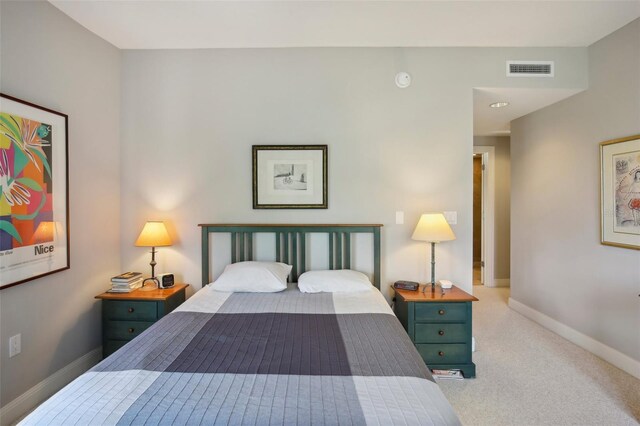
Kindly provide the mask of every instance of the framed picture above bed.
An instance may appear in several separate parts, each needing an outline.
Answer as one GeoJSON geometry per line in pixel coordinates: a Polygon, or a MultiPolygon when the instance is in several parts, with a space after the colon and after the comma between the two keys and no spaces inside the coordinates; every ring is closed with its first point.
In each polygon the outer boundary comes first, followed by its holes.
{"type": "Polygon", "coordinates": [[[9,287],[69,268],[68,191],[68,117],[64,114],[0,93],[0,289],[9,287]]]}
{"type": "Polygon", "coordinates": [[[327,150],[327,145],[253,145],[252,150],[253,174],[253,209],[327,209],[328,205],[327,150]]]}
{"type": "Polygon", "coordinates": [[[635,249],[640,249],[640,135],[639,135],[602,142],[600,146],[601,172],[601,240],[602,244],[635,249]]]}

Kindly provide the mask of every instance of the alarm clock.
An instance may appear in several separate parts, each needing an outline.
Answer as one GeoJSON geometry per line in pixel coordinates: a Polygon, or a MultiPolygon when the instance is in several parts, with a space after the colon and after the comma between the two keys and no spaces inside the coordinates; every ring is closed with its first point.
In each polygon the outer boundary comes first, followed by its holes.
{"type": "Polygon", "coordinates": [[[419,282],[407,281],[401,280],[403,281],[396,281],[393,286],[396,289],[408,290],[413,291],[417,291],[419,287],[419,282]]]}
{"type": "Polygon", "coordinates": [[[163,273],[165,274],[160,274],[156,275],[156,279],[158,284],[158,288],[170,288],[174,286],[175,282],[174,274],[172,273],[163,273]]]}

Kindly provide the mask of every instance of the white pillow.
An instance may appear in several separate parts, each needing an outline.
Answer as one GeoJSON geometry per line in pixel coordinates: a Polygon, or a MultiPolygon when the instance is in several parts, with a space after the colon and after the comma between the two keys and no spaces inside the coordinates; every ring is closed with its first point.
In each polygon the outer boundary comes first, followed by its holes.
{"type": "Polygon", "coordinates": [[[227,265],[224,271],[217,280],[211,284],[211,288],[216,291],[225,292],[278,292],[287,289],[287,278],[293,266],[282,263],[274,262],[265,262],[247,261],[227,265]]]}
{"type": "Polygon", "coordinates": [[[371,290],[373,287],[367,276],[363,273],[351,270],[324,270],[320,271],[311,271],[303,273],[298,280],[298,287],[301,292],[308,293],[331,292],[359,292],[371,290]]]}

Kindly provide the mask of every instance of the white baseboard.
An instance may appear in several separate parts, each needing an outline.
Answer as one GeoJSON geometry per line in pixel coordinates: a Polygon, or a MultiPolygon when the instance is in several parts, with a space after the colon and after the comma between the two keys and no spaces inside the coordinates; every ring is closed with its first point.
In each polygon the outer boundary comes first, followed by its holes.
{"type": "Polygon", "coordinates": [[[637,378],[640,379],[640,362],[564,324],[526,305],[509,297],[509,307],[526,317],[597,356],[637,378]]]}
{"type": "Polygon", "coordinates": [[[15,422],[32,410],[45,400],[61,389],[73,380],[98,363],[102,358],[102,348],[100,347],[80,357],[37,384],[4,406],[0,408],[0,425],[3,426],[9,425],[15,422]]]}
{"type": "Polygon", "coordinates": [[[494,279],[494,287],[510,287],[510,278],[504,278],[502,279],[494,279]]]}

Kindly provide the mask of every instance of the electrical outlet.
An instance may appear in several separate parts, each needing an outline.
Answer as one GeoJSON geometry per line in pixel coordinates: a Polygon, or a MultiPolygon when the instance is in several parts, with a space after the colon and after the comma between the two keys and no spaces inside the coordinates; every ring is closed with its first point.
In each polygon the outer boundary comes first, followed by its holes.
{"type": "Polygon", "coordinates": [[[18,334],[11,337],[10,336],[9,343],[9,357],[13,357],[21,353],[21,334],[18,334]]]}
{"type": "Polygon", "coordinates": [[[402,211],[396,211],[396,224],[400,225],[404,224],[404,212],[402,211]]]}

